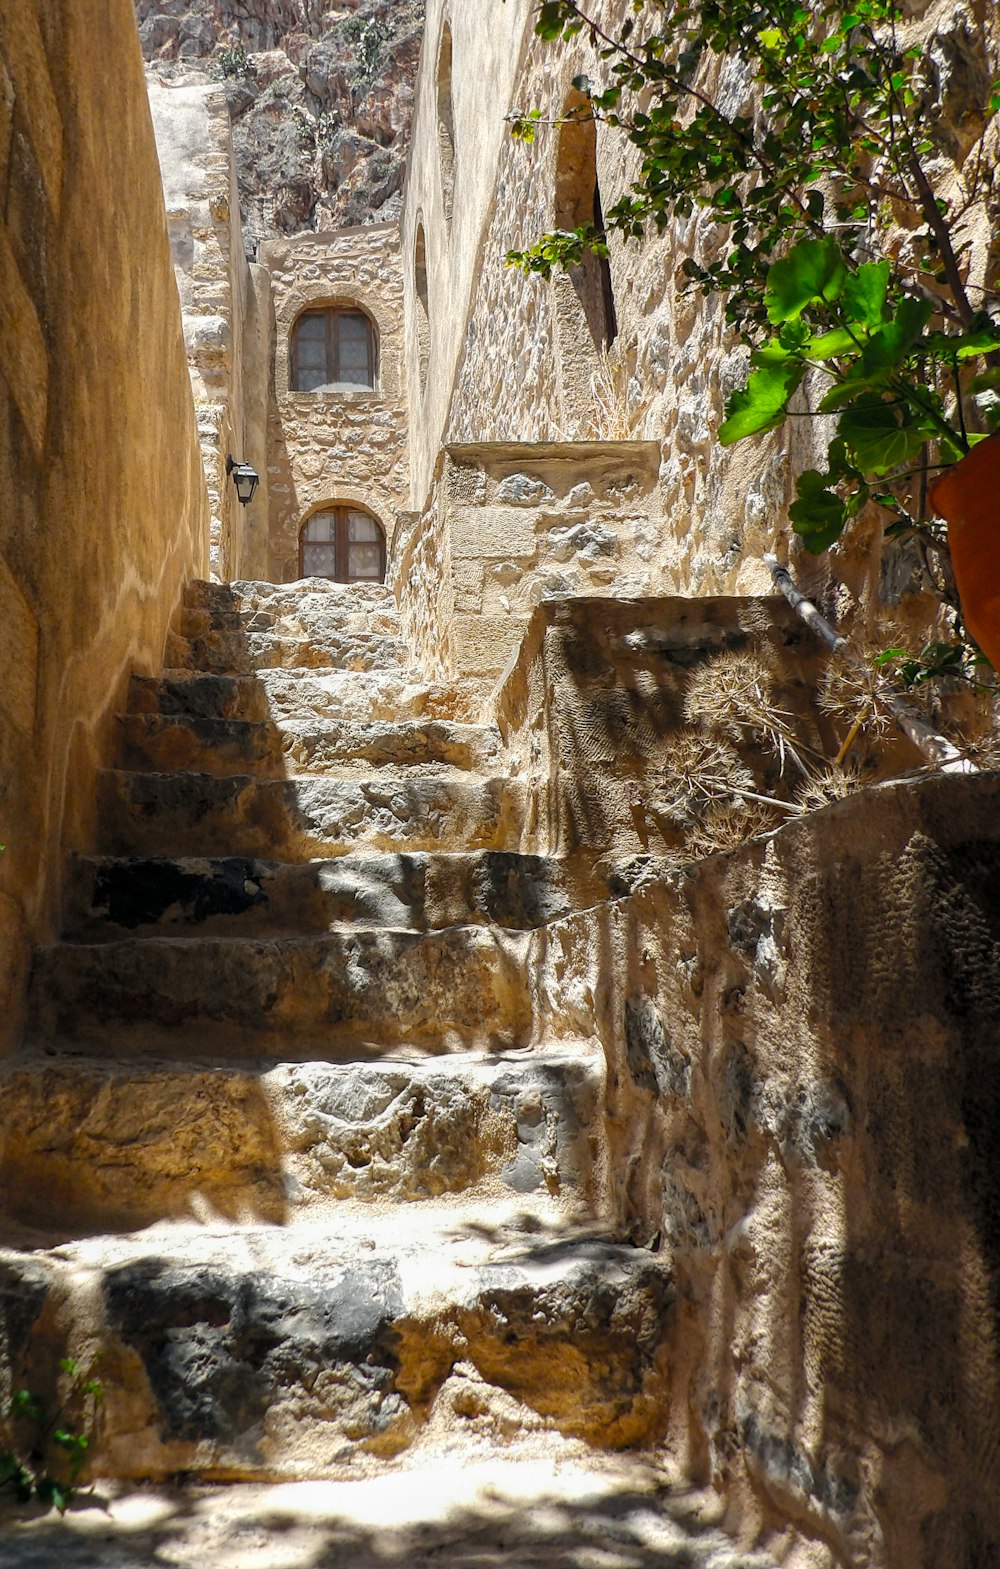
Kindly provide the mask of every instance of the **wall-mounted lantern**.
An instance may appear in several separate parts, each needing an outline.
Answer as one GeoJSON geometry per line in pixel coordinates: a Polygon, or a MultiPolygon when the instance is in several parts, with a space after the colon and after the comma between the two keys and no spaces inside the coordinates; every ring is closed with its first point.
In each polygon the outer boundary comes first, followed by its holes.
{"type": "Polygon", "coordinates": [[[252,498],[259,483],[259,476],[252,466],[246,463],[236,463],[230,454],[226,461],[226,470],[227,476],[232,476],[236,489],[239,501],[244,507],[248,505],[252,498]]]}

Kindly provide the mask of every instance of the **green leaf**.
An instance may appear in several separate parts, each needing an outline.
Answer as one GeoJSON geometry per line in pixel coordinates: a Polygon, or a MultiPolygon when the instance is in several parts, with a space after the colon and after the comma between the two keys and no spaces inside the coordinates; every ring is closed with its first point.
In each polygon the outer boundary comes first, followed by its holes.
{"type": "Polygon", "coordinates": [[[773,265],[768,272],[765,299],[768,318],[774,324],[797,320],[805,308],[815,301],[830,303],[839,297],[847,276],[846,266],[839,243],[827,238],[822,240],[804,240],[794,247],[787,257],[773,265]]]}
{"type": "Polygon", "coordinates": [[[907,296],[901,301],[894,316],[869,338],[862,355],[861,374],[871,377],[884,370],[890,371],[896,369],[913,349],[933,311],[933,306],[930,301],[907,296]]]}
{"type": "Polygon", "coordinates": [[[898,407],[878,397],[864,396],[843,411],[837,429],[859,469],[866,473],[881,475],[904,463],[918,451],[927,436],[922,427],[909,421],[898,407]]]}
{"type": "Polygon", "coordinates": [[[840,537],[847,520],[847,507],[841,497],[828,486],[829,476],[814,470],[805,470],[797,479],[797,500],[790,505],[789,514],[796,532],[812,553],[818,554],[827,549],[840,537]]]}
{"type": "Polygon", "coordinates": [[[857,337],[841,327],[824,334],[807,340],[803,346],[802,351],[809,359],[822,361],[860,353],[857,337]]]}
{"type": "Polygon", "coordinates": [[[785,358],[779,362],[760,365],[752,371],[745,389],[734,392],[726,403],[726,418],[719,431],[720,445],[727,447],[751,435],[767,431],[781,424],[785,416],[789,400],[801,381],[805,367],[796,360],[785,358]]]}
{"type": "Polygon", "coordinates": [[[9,1409],[12,1416],[25,1418],[40,1421],[42,1417],[42,1410],[40,1402],[31,1392],[25,1389],[19,1389],[12,1396],[9,1409]]]}
{"type": "Polygon", "coordinates": [[[990,326],[952,335],[941,332],[928,334],[925,341],[929,350],[945,358],[962,361],[990,353],[1000,348],[1000,327],[990,326]]]}
{"type": "Polygon", "coordinates": [[[847,277],[843,292],[843,308],[846,316],[853,323],[871,329],[881,326],[890,273],[890,262],[865,263],[847,277]]]}

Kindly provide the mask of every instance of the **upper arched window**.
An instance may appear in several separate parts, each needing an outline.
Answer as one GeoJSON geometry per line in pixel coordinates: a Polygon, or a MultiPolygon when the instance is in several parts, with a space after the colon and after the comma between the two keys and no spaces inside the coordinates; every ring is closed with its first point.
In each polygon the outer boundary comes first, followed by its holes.
{"type": "Polygon", "coordinates": [[[362,311],[344,307],[305,310],[296,320],[291,337],[291,389],[297,391],[316,391],[339,392],[375,389],[377,369],[377,345],[373,324],[362,311]]]}
{"type": "Polygon", "coordinates": [[[438,61],[436,86],[439,154],[445,219],[450,223],[452,215],[455,179],[455,139],[452,88],[452,36],[450,26],[445,22],[442,32],[438,61]]]}
{"type": "MultiPolygon", "coordinates": [[[[558,142],[555,199],[555,228],[568,231],[592,222],[598,239],[606,237],[597,167],[597,126],[592,106],[580,91],[574,90],[566,101],[558,142]]],[[[608,347],[614,342],[618,331],[610,265],[607,258],[588,252],[580,264],[570,268],[569,274],[594,344],[597,348],[608,347]]]]}
{"type": "Polygon", "coordinates": [[[384,531],[376,518],[364,509],[351,505],[334,505],[317,510],[307,519],[300,532],[300,576],[325,578],[342,583],[365,582],[382,582],[385,576],[386,548],[384,531]]]}
{"type": "Polygon", "coordinates": [[[414,273],[420,392],[424,392],[426,385],[430,351],[429,295],[426,256],[425,234],[423,224],[418,223],[414,253],[414,273]]]}

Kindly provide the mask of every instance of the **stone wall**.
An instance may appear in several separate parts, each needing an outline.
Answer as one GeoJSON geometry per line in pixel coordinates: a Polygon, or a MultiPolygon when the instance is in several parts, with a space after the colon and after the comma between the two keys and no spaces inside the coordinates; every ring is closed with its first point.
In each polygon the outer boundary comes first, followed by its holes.
{"type": "Polygon", "coordinates": [[[440,500],[447,518],[453,587],[455,664],[459,675],[498,678],[518,647],[534,609],[543,599],[600,594],[619,596],[642,593],[657,585],[657,527],[652,516],[660,454],[656,443],[596,442],[449,445],[440,500]]]}
{"type": "Polygon", "coordinates": [[[207,567],[207,505],[156,154],[133,12],[126,0],[67,0],[57,8],[25,0],[3,0],[0,4],[0,546],[0,635],[4,679],[0,693],[0,1028],[6,1046],[16,1040],[29,941],[54,929],[64,849],[92,842],[95,769],[110,756],[112,716],[121,705],[129,669],[154,670],[160,663],[167,626],[185,580],[207,567]]]}
{"type": "MultiPolygon", "coordinates": [[[[477,279],[487,257],[486,230],[496,201],[505,199],[497,184],[498,167],[507,135],[503,117],[512,104],[528,33],[532,0],[510,0],[485,7],[474,0],[428,0],[401,224],[407,324],[407,361],[412,422],[412,498],[415,508],[427,506],[441,447],[444,443],[457,368],[481,291],[477,279]],[[425,234],[426,306],[421,308],[414,265],[419,233],[425,234]],[[443,30],[447,21],[451,35],[451,68],[446,81],[440,68],[443,30]],[[424,353],[421,347],[422,321],[426,340],[424,353]]],[[[513,439],[511,430],[495,431],[495,418],[503,412],[485,407],[494,390],[485,378],[477,387],[483,426],[469,431],[467,439],[513,439]]],[[[527,317],[513,322],[503,309],[494,325],[510,350],[534,335],[535,323],[527,317]]],[[[519,439],[530,440],[549,435],[538,420],[519,439]]],[[[488,319],[479,317],[479,331],[490,332],[488,319]]]]}
{"type": "Polygon", "coordinates": [[[325,503],[358,503],[378,516],[391,545],[396,513],[409,505],[407,406],[403,365],[403,305],[398,226],[380,224],[268,242],[260,248],[261,263],[269,272],[274,315],[274,362],[268,433],[268,482],[270,506],[268,576],[275,581],[294,581],[298,576],[299,531],[308,514],[325,503]],[[290,341],[294,322],[305,308],[330,304],[361,307],[375,324],[378,340],[378,369],[376,390],[341,393],[290,391],[290,341]]]}
{"type": "Polygon", "coordinates": [[[606,1122],[617,1225],[637,1243],[669,1255],[683,1304],[672,1343],[666,1452],[683,1473],[725,1493],[731,1525],[803,1569],[922,1569],[993,1562],[1000,1540],[1000,1510],[990,1477],[1000,1440],[1000,1258],[995,1217],[1000,1188],[995,1126],[1000,1110],[1000,783],[995,776],[913,776],[914,754],[892,737],[868,742],[849,795],[821,809],[804,773],[837,755],[851,722],[817,705],[828,657],[782,600],[723,598],[604,600],[579,597],[540,603],[499,695],[507,773],[524,783],[523,849],[603,874],[616,897],[537,932],[529,960],[539,1041],[598,1039],[608,1059],[606,1122]]]}
{"type": "Polygon", "coordinates": [[[995,1133],[1000,1110],[1000,904],[997,778],[951,776],[897,782],[831,806],[737,851],[660,874],[619,902],[579,914],[539,935],[535,976],[541,1014],[565,1037],[599,1033],[608,1056],[608,1125],[620,1223],[639,1244],[670,1253],[683,1306],[672,1348],[668,1451],[689,1477],[719,1486],[729,1499],[729,1523],[798,1566],[921,1569],[994,1563],[1000,1552],[1000,1501],[995,1479],[1000,1433],[1000,1168],[995,1133]]]}
{"type": "Polygon", "coordinates": [[[266,573],[267,476],[264,431],[269,357],[269,306],[260,269],[249,266],[244,257],[227,101],[222,89],[200,85],[178,85],[151,75],[148,86],[164,188],[172,252],[182,307],[186,343],[211,509],[210,565],[213,576],[224,580],[266,573]],[[231,454],[238,461],[249,461],[261,477],[261,486],[249,510],[240,506],[225,464],[231,454]]]}

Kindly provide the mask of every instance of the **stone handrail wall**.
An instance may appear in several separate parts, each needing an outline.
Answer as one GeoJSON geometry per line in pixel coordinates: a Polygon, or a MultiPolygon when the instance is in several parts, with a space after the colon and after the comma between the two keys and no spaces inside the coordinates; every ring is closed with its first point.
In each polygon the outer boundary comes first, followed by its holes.
{"type": "Polygon", "coordinates": [[[723,1490],[732,1527],[783,1540],[796,1564],[902,1569],[994,1560],[1000,1547],[1000,1516],[995,1471],[1000,1425],[998,1336],[1000,1163],[994,1134],[1000,1105],[1000,909],[996,881],[1000,787],[995,776],[898,781],[832,805],[736,851],[657,875],[620,901],[582,912],[536,935],[532,961],[540,1026],[577,1039],[597,1034],[607,1055],[607,1126],[618,1223],[639,1244],[670,1255],[682,1303],[672,1347],[667,1446],[689,1477],[723,1490]]]}

